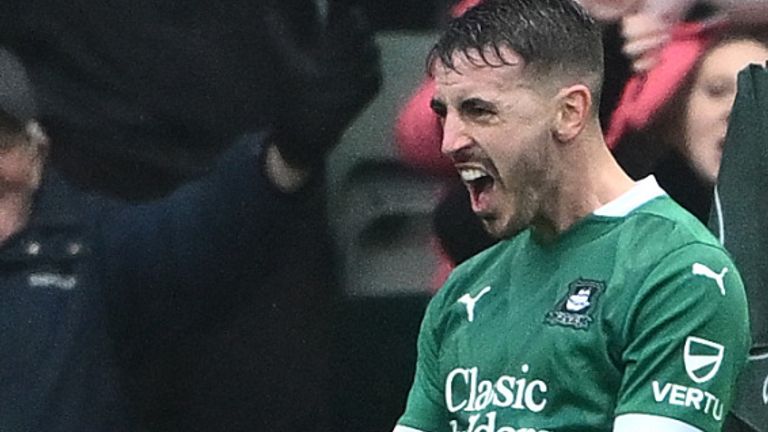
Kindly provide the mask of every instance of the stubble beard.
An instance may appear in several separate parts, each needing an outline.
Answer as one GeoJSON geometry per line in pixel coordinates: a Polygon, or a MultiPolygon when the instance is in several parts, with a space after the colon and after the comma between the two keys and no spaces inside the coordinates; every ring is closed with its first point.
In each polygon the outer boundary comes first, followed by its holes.
{"type": "Polygon", "coordinates": [[[506,239],[511,238],[529,228],[538,221],[546,220],[546,203],[556,195],[558,174],[551,154],[542,145],[536,147],[535,151],[531,151],[509,170],[507,178],[515,179],[516,177],[520,180],[510,184],[513,206],[510,214],[482,221],[485,229],[491,236],[497,239],[506,239]],[[506,218],[506,221],[499,219],[506,218]]]}

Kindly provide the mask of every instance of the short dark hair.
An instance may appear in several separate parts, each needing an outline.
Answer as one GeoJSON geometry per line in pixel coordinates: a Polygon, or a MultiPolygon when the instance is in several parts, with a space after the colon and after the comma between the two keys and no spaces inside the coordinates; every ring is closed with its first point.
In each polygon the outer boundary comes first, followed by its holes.
{"type": "Polygon", "coordinates": [[[437,60],[450,69],[455,69],[453,55],[458,52],[464,54],[473,61],[478,61],[493,67],[508,64],[500,54],[502,47],[512,49],[525,60],[524,70],[532,76],[546,79],[559,78],[582,80],[590,87],[597,108],[602,85],[604,62],[601,29],[591,16],[574,0],[485,0],[477,6],[468,10],[465,14],[450,21],[447,28],[428,56],[427,65],[430,71],[437,60]],[[496,55],[492,59],[482,53],[486,49],[491,49],[496,55]]]}

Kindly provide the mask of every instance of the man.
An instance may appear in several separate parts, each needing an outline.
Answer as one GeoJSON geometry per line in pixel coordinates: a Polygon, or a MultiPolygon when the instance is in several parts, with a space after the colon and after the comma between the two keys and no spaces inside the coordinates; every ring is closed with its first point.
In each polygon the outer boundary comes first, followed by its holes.
{"type": "Polygon", "coordinates": [[[429,69],[437,84],[431,105],[443,125],[442,151],[450,157],[470,193],[472,207],[488,232],[504,240],[458,267],[427,309],[420,334],[417,368],[406,409],[394,430],[398,432],[625,431],[719,431],[732,400],[732,387],[749,348],[747,308],[742,283],[732,261],[703,225],[673,202],[651,177],[635,183],[622,171],[606,148],[597,116],[603,64],[599,29],[585,11],[571,0],[489,0],[452,21],[430,55],[429,69]]]}
{"type": "Polygon", "coordinates": [[[143,346],[153,335],[174,330],[174,320],[183,321],[185,303],[214,287],[232,287],[243,274],[265,273],[273,264],[271,255],[278,236],[302,219],[312,171],[288,164],[277,147],[266,144],[264,135],[255,135],[235,145],[206,178],[186,185],[164,200],[140,206],[130,206],[90,196],[72,186],[45,164],[50,142],[41,125],[36,122],[34,105],[23,68],[8,51],[0,51],[0,214],[0,418],[0,431],[135,431],[136,418],[124,394],[116,352],[130,352],[128,345],[143,346]],[[142,307],[159,297],[170,300],[161,311],[142,307]]]}

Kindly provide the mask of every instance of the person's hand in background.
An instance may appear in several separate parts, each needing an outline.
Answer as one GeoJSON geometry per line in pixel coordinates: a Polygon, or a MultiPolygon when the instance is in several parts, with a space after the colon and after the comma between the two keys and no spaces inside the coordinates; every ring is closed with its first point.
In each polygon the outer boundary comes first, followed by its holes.
{"type": "MultiPolygon", "coordinates": [[[[692,0],[639,0],[631,8],[625,9],[625,13],[621,19],[622,29],[622,34],[625,39],[623,51],[630,60],[635,73],[645,73],[658,63],[658,56],[661,50],[672,36],[670,33],[675,24],[684,19],[687,13],[696,2],[692,0]]],[[[711,5],[717,8],[717,13],[706,20],[705,25],[717,26],[727,22],[742,25],[748,25],[765,24],[768,20],[768,0],[711,0],[711,5]]],[[[620,0],[617,4],[624,4],[629,0],[620,0]]],[[[595,0],[583,0],[590,3],[595,0]]]]}
{"type": "Polygon", "coordinates": [[[633,71],[638,74],[648,71],[657,64],[660,51],[671,38],[670,32],[676,23],[682,20],[694,2],[690,0],[646,0],[640,3],[637,11],[626,15],[621,19],[622,33],[625,40],[623,51],[631,62],[633,71]]]}
{"type": "Polygon", "coordinates": [[[650,13],[641,12],[632,14],[622,19],[622,35],[625,40],[622,52],[629,58],[634,73],[641,73],[649,70],[657,64],[659,52],[670,39],[670,32],[673,22],[661,16],[650,13]]]}

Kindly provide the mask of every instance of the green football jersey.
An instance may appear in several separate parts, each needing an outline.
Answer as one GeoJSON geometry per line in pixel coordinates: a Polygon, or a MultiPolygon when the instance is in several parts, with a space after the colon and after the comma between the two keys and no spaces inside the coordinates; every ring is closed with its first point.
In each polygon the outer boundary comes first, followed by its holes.
{"type": "Polygon", "coordinates": [[[458,267],[428,307],[419,335],[417,370],[404,415],[397,421],[400,426],[428,432],[612,431],[614,419],[624,414],[643,414],[673,419],[705,431],[719,431],[732,399],[732,387],[747,357],[750,341],[747,306],[741,279],[730,258],[705,227],[662,192],[652,177],[638,183],[631,191],[577,223],[554,242],[541,243],[530,230],[494,246],[458,267]]]}

